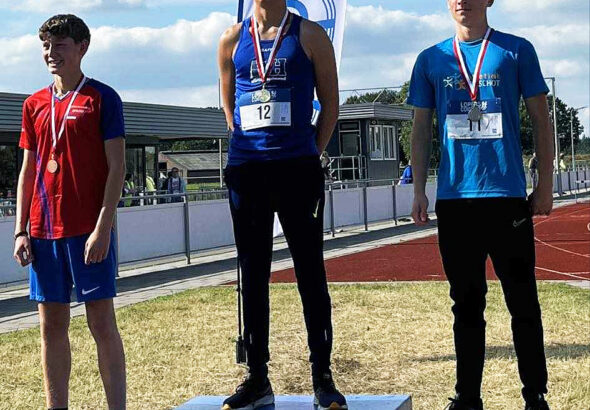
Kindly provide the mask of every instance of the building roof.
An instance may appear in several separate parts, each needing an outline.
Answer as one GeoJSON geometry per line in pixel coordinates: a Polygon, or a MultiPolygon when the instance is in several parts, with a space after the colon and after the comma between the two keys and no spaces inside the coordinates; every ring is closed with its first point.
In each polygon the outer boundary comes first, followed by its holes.
{"type": "Polygon", "coordinates": [[[377,119],[384,120],[413,120],[413,109],[407,106],[387,104],[378,102],[373,103],[351,104],[340,105],[339,120],[377,119]]]}
{"type": "MultiPolygon", "coordinates": [[[[123,106],[125,121],[126,134],[130,136],[137,136],[156,137],[160,139],[174,139],[229,138],[224,114],[221,109],[188,107],[165,105],[124,102],[123,106]]],[[[0,93],[0,132],[20,134],[21,126],[22,105],[28,94],[0,93]]]]}
{"type": "MultiPolygon", "coordinates": [[[[175,152],[169,151],[165,151],[160,153],[160,161],[165,160],[169,161],[174,164],[179,168],[186,169],[190,171],[197,170],[206,170],[219,169],[219,152],[189,151],[175,152]]],[[[223,152],[223,164],[227,164],[227,153],[223,152]]]]}

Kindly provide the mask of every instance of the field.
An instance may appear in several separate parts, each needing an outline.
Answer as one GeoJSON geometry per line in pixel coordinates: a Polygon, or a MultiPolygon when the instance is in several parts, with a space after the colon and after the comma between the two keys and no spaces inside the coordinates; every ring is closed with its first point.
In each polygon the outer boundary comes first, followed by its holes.
{"type": "MultiPolygon", "coordinates": [[[[448,286],[445,282],[398,282],[386,284],[331,285],[335,334],[333,368],[338,386],[346,393],[395,394],[412,393],[415,409],[443,408],[453,391],[454,377],[454,359],[448,286]]],[[[244,374],[244,369],[234,364],[235,313],[235,292],[231,286],[199,289],[142,303],[118,310],[117,315],[126,350],[128,374],[128,403],[130,409],[169,409],[197,395],[230,394],[244,374]]],[[[590,309],[589,291],[554,282],[539,282],[539,289],[544,321],[550,381],[548,398],[554,409],[587,409],[590,405],[590,309]]],[[[294,284],[273,284],[271,290],[272,308],[270,376],[277,394],[311,394],[306,341],[299,299],[294,284]]],[[[487,355],[483,391],[486,408],[501,410],[521,409],[520,388],[511,338],[510,322],[497,281],[490,284],[487,313],[487,355]]],[[[44,408],[39,346],[39,328],[0,335],[0,409],[44,408]]],[[[73,320],[70,333],[73,349],[70,409],[107,408],[96,364],[96,355],[91,336],[82,317],[73,320]]]]}

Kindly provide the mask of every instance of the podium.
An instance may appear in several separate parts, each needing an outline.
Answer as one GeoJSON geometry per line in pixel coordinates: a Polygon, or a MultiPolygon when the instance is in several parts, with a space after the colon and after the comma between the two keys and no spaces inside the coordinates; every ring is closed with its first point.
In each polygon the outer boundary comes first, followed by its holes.
{"type": "MultiPolygon", "coordinates": [[[[359,395],[346,396],[349,410],[412,410],[412,406],[411,397],[406,395],[391,395],[381,396],[359,395]]],[[[260,408],[257,410],[315,410],[312,396],[275,396],[275,404],[260,408]]],[[[179,410],[220,410],[225,396],[201,396],[193,399],[175,409],[179,410]]]]}

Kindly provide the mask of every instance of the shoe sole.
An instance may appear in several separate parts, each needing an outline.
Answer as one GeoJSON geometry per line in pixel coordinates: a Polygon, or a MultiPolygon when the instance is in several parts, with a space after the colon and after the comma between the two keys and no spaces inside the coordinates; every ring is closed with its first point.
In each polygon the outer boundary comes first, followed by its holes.
{"type": "Polygon", "coordinates": [[[273,404],[274,404],[275,400],[274,399],[274,394],[270,394],[265,396],[250,404],[248,406],[236,408],[235,409],[228,406],[229,405],[224,405],[221,410],[253,410],[266,406],[273,404]]]}
{"type": "Polygon", "coordinates": [[[321,406],[317,397],[314,397],[314,407],[318,410],[347,410],[348,408],[347,404],[341,405],[337,403],[333,402],[328,406],[330,407],[325,407],[321,406]]]}

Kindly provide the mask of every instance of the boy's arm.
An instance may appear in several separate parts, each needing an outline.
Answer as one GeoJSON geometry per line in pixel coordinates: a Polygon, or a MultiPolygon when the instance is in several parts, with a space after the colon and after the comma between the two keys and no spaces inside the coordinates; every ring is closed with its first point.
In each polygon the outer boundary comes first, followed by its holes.
{"type": "Polygon", "coordinates": [[[108,175],[105,187],[102,206],[96,226],[86,243],[84,259],[86,264],[102,262],[107,257],[110,241],[110,235],[118,203],[120,199],[126,170],[125,163],[125,140],[122,136],[118,138],[108,139],[104,143],[108,169],[108,175]]]}
{"type": "MultiPolygon", "coordinates": [[[[25,148],[22,166],[20,171],[17,189],[16,218],[15,231],[15,235],[21,232],[26,231],[29,220],[30,208],[32,199],[36,173],[35,152],[25,148]]],[[[21,266],[25,266],[33,261],[33,257],[30,244],[30,239],[28,235],[19,236],[15,241],[14,257],[21,266]]]]}
{"type": "Polygon", "coordinates": [[[429,202],[425,192],[425,188],[427,179],[428,165],[430,160],[432,133],[432,123],[434,110],[429,108],[421,108],[415,107],[414,112],[414,119],[411,137],[411,156],[413,176],[414,198],[412,210],[412,217],[417,225],[426,225],[428,221],[428,208],[429,202]]]}
{"type": "Polygon", "coordinates": [[[550,122],[546,95],[544,93],[525,99],[527,109],[532,121],[536,155],[537,159],[538,183],[531,197],[532,203],[531,202],[532,210],[534,215],[549,215],[552,209],[553,203],[553,142],[552,131],[550,122]]]}

